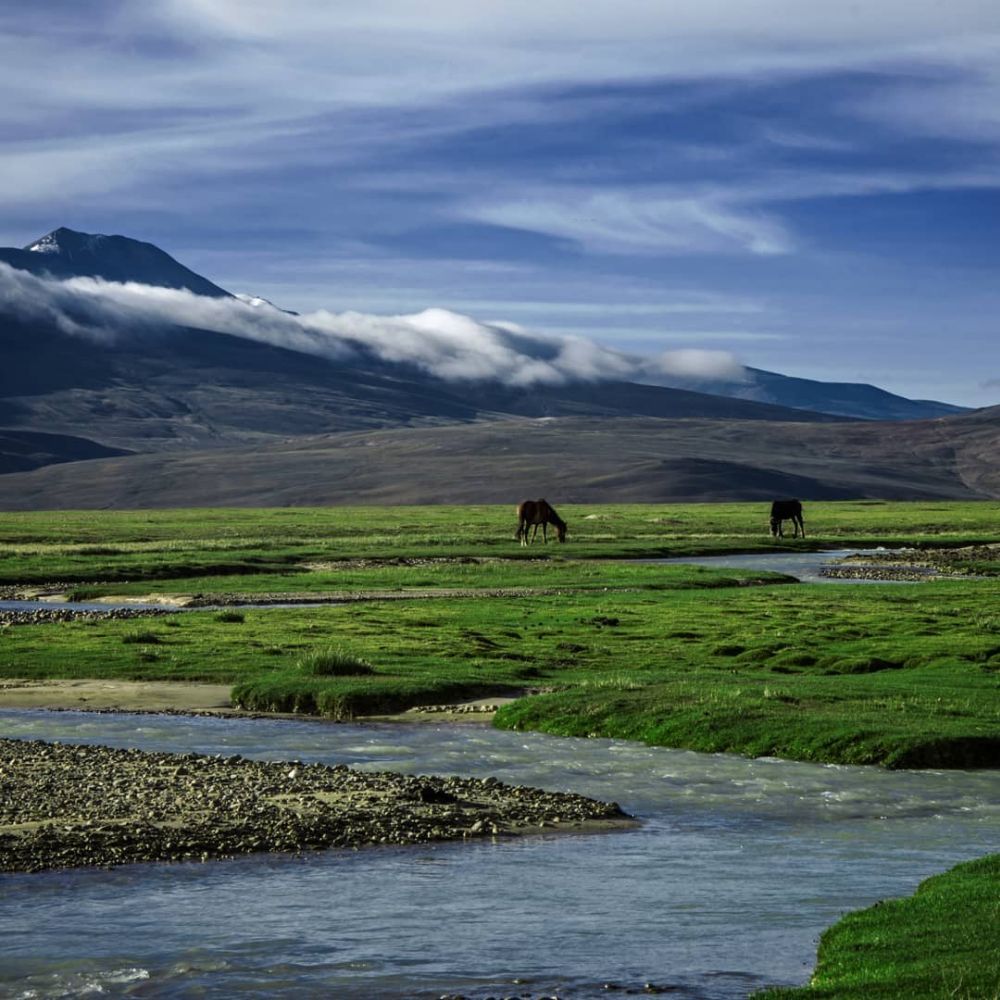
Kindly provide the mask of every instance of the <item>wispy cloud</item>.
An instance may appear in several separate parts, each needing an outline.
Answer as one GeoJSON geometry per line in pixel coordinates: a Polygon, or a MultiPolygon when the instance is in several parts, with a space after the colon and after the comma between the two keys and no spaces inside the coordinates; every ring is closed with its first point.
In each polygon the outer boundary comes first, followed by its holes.
{"type": "MultiPolygon", "coordinates": [[[[618,101],[636,109],[639,94],[597,95],[595,86],[670,80],[686,83],[754,81],[860,70],[884,72],[893,66],[911,71],[913,84],[873,95],[866,112],[921,129],[921,120],[947,128],[966,117],[968,129],[995,119],[1000,84],[994,71],[1000,7],[977,0],[884,0],[859,14],[848,5],[802,5],[789,0],[768,0],[748,6],[723,0],[674,2],[668,11],[647,1],[534,4],[519,0],[472,4],[433,0],[415,7],[409,0],[327,5],[305,0],[172,0],[156,4],[99,0],[83,8],[60,2],[54,18],[50,5],[10,4],[0,14],[0,58],[7,71],[0,121],[18,156],[8,175],[24,187],[17,196],[49,197],[61,185],[110,192],[191,169],[216,163],[234,171],[249,161],[302,162],[328,127],[338,141],[321,143],[326,158],[372,148],[379,118],[393,109],[417,115],[415,124],[397,118],[380,140],[473,128],[476,122],[520,122],[569,113],[573,104],[537,97],[544,88],[591,88],[581,113],[593,115],[601,102],[618,101]],[[94,140],[81,156],[80,128],[85,121],[94,140]],[[374,114],[367,121],[343,117],[360,109],[374,114]],[[918,72],[921,66],[949,70],[937,75],[918,72]],[[278,143],[297,132],[309,141],[278,143]]],[[[814,128],[808,135],[777,123],[770,134],[787,146],[829,148],[838,142],[814,128]]],[[[716,223],[751,245],[743,219],[725,219],[716,223]]]]}
{"type": "Polygon", "coordinates": [[[748,374],[744,366],[738,363],[731,353],[724,351],[689,348],[664,352],[648,362],[645,368],[649,374],[664,376],[672,379],[698,381],[706,380],[733,383],[748,381],[748,374]]]}
{"type": "Polygon", "coordinates": [[[788,253],[794,247],[791,235],[780,221],[759,210],[739,209],[713,197],[663,198],[643,191],[583,193],[571,191],[551,191],[542,196],[470,207],[464,211],[471,218],[503,226],[528,230],[575,241],[588,249],[626,253],[723,253],[746,252],[763,255],[788,253]]]}

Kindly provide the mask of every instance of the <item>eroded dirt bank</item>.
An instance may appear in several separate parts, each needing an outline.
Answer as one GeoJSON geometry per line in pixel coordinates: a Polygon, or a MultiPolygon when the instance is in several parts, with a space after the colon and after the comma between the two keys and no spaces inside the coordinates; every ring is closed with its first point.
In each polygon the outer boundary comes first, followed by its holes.
{"type": "Polygon", "coordinates": [[[34,872],[54,868],[119,865],[133,862],[203,860],[257,852],[289,852],[529,833],[541,831],[613,828],[634,823],[617,805],[570,794],[504,784],[496,780],[359,772],[343,766],[252,761],[247,758],[159,753],[94,746],[0,739],[0,871],[34,872]]]}

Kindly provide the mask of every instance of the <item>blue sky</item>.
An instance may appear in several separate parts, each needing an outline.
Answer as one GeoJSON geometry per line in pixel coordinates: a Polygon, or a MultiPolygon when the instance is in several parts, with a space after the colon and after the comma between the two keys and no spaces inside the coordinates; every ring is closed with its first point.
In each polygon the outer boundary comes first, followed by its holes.
{"type": "Polygon", "coordinates": [[[251,0],[51,1],[0,6],[0,51],[7,97],[0,108],[0,245],[23,245],[59,225],[150,240],[226,288],[266,296],[284,307],[396,314],[441,308],[548,333],[581,335],[618,350],[647,353],[686,348],[728,352],[748,365],[824,380],[869,381],[902,394],[976,405],[1000,403],[1000,6],[994,2],[918,0],[816,5],[786,0],[568,3],[562,0],[308,2],[251,0]]]}

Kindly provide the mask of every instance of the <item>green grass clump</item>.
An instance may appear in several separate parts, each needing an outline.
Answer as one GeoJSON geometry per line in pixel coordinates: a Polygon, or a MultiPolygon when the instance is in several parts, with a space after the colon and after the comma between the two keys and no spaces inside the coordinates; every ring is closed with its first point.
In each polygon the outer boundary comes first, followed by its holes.
{"type": "Polygon", "coordinates": [[[254,711],[318,715],[340,721],[346,721],[365,716],[396,714],[418,705],[450,703],[508,693],[506,688],[475,681],[417,681],[379,675],[350,678],[291,678],[283,672],[258,675],[235,685],[231,694],[234,706],[254,711]]]}
{"type": "Polygon", "coordinates": [[[148,630],[139,630],[127,632],[121,637],[122,644],[141,644],[145,645],[162,643],[162,638],[158,633],[148,630]]]}
{"type": "Polygon", "coordinates": [[[360,676],[373,674],[375,670],[371,663],[343,649],[335,648],[313,652],[301,658],[296,667],[304,674],[315,677],[360,676]]]}
{"type": "Polygon", "coordinates": [[[214,617],[215,621],[223,623],[236,623],[241,624],[245,622],[246,618],[244,612],[228,609],[216,613],[214,617]]]}
{"type": "Polygon", "coordinates": [[[810,985],[793,989],[772,989],[754,994],[756,1000],[992,1000],[1000,995],[1000,853],[960,865],[923,882],[912,897],[882,902],[847,916],[821,935],[817,966],[810,985]]]}
{"type": "Polygon", "coordinates": [[[135,622],[85,619],[8,627],[0,644],[0,677],[49,678],[53,677],[207,681],[251,686],[254,709],[362,714],[362,704],[411,706],[437,702],[443,689],[503,693],[520,699],[497,714],[494,724],[566,735],[635,739],[655,745],[832,763],[875,764],[891,767],[971,767],[1000,765],[1000,645],[995,634],[972,626],[977,615],[1000,604],[1000,581],[962,580],[906,586],[788,585],[650,591],[641,587],[581,593],[364,602],[254,610],[239,627],[215,620],[215,612],[186,612],[156,619],[165,655],[155,661],[138,661],[123,642],[135,622]],[[347,640],[378,667],[378,674],[317,675],[295,665],[347,640]],[[320,707],[317,688],[337,681],[329,702],[320,707]]]}

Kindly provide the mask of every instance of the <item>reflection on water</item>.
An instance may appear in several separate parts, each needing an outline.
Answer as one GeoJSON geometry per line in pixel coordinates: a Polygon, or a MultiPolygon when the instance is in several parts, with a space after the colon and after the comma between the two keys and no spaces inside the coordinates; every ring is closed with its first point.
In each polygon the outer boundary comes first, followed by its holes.
{"type": "Polygon", "coordinates": [[[0,907],[0,990],[15,996],[77,996],[88,990],[108,996],[236,996],[438,997],[442,994],[607,997],[606,982],[637,990],[646,982],[673,987],[671,996],[735,999],[766,983],[802,983],[811,972],[817,935],[845,911],[912,890],[920,878],[995,848],[1000,824],[996,772],[894,772],[704,755],[602,740],[576,741],[469,726],[373,725],[0,711],[3,735],[348,764],[368,769],[484,775],[614,799],[646,821],[637,831],[585,836],[538,836],[519,840],[248,858],[207,864],[161,865],[3,877],[0,907]]]}

